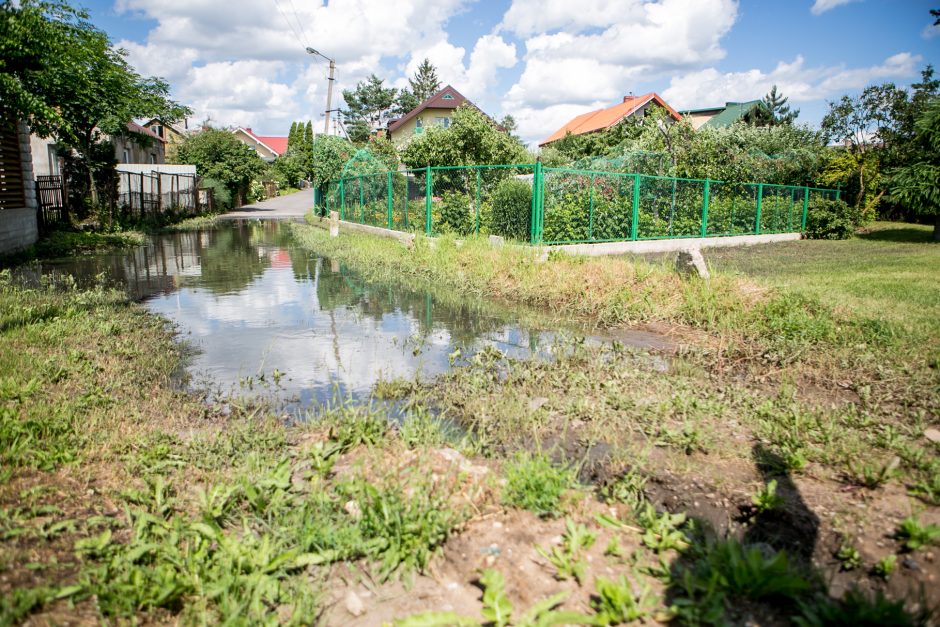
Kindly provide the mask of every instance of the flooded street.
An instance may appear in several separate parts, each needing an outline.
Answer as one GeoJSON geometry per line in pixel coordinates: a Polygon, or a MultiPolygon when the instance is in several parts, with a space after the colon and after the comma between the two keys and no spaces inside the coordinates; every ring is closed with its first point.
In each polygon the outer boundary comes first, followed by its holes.
{"type": "Polygon", "coordinates": [[[122,286],[154,313],[164,316],[178,328],[182,339],[195,349],[188,363],[190,385],[218,396],[270,391],[275,386],[282,400],[295,408],[338,398],[366,399],[379,379],[431,377],[447,370],[456,361],[485,346],[493,346],[515,357],[525,357],[547,349],[555,333],[517,323],[513,312],[475,299],[366,282],[343,265],[292,246],[286,227],[274,222],[235,222],[210,231],[173,234],[151,238],[146,245],[122,255],[92,257],[43,266],[43,272],[69,272],[82,284],[98,280],[122,286]]]}

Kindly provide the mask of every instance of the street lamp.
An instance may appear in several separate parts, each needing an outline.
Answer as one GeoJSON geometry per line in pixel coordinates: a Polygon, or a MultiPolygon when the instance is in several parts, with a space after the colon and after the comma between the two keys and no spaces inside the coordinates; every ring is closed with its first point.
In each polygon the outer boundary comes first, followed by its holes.
{"type": "Polygon", "coordinates": [[[327,103],[325,115],[324,134],[329,134],[329,123],[331,107],[331,103],[335,68],[335,60],[325,55],[310,47],[306,47],[306,52],[313,55],[319,56],[329,62],[329,70],[327,103]]]}

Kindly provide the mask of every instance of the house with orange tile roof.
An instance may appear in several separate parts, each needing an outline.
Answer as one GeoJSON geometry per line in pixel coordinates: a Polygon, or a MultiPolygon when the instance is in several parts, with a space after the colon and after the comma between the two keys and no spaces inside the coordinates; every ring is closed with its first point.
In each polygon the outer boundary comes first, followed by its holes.
{"type": "Polygon", "coordinates": [[[238,127],[233,132],[240,141],[255,150],[261,158],[268,162],[273,161],[279,156],[283,154],[287,151],[288,137],[284,136],[263,136],[255,134],[250,127],[238,127]]]}
{"type": "Polygon", "coordinates": [[[657,93],[651,92],[640,96],[625,96],[622,102],[607,108],[591,111],[577,116],[543,140],[538,146],[545,146],[561,139],[569,135],[579,135],[603,131],[612,128],[624,120],[632,117],[639,118],[643,117],[650,106],[658,106],[666,110],[669,116],[678,121],[682,119],[681,115],[670,106],[657,93]]]}

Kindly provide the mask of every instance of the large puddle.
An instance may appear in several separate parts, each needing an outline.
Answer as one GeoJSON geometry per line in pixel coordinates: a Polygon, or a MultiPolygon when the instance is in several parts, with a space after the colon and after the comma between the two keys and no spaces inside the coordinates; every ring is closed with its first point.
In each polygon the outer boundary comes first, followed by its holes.
{"type": "Polygon", "coordinates": [[[42,271],[69,272],[80,282],[99,280],[121,284],[150,310],[171,320],[195,351],[187,367],[192,385],[218,396],[268,393],[276,387],[280,400],[295,408],[337,398],[367,398],[379,379],[433,377],[488,345],[515,357],[526,357],[549,350],[555,336],[544,324],[519,322],[518,314],[476,299],[367,282],[342,264],[293,246],[286,226],[274,222],[232,222],[214,230],[158,236],[127,254],[84,258],[57,264],[46,264],[42,271]]]}

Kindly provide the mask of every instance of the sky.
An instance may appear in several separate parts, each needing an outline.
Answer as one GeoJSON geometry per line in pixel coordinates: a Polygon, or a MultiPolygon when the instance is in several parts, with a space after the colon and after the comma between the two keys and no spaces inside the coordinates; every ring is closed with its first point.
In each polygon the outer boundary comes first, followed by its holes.
{"type": "Polygon", "coordinates": [[[304,51],[308,45],[337,60],[333,107],[343,107],[341,92],[374,73],[400,89],[425,57],[432,61],[443,84],[450,84],[495,119],[511,113],[523,140],[534,145],[577,114],[619,103],[625,95],[655,91],[676,109],[702,108],[762,98],[774,83],[800,113],[797,122],[818,125],[830,101],[883,81],[909,86],[928,63],[940,67],[940,27],[934,27],[928,10],[940,7],[937,0],[331,0],[78,0],[142,74],[161,76],[170,83],[173,97],[195,110],[191,122],[209,121],[216,126],[246,126],[263,135],[286,135],[293,120],[315,120],[315,131],[321,132],[326,104],[328,63],[304,51]]]}

